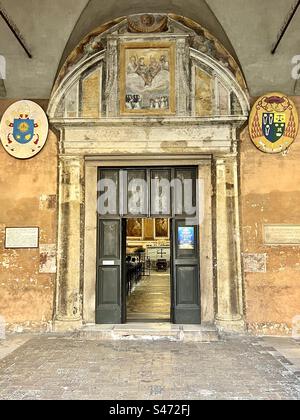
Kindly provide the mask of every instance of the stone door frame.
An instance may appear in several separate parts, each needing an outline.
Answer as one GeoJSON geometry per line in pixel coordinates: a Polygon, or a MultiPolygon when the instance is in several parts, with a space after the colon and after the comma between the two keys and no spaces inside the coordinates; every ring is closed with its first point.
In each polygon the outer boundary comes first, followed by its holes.
{"type": "MultiPolygon", "coordinates": [[[[97,198],[96,189],[98,172],[99,168],[120,168],[141,167],[145,168],[150,167],[164,168],[169,167],[171,168],[179,165],[174,165],[174,158],[155,159],[144,156],[140,156],[138,160],[120,157],[114,161],[102,159],[102,161],[90,159],[85,162],[85,236],[84,259],[84,276],[83,299],[83,322],[89,324],[95,324],[95,304],[96,282],[97,277],[96,268],[97,217],[94,210],[97,206],[97,198]]],[[[199,278],[201,290],[201,301],[199,302],[202,311],[201,316],[203,322],[212,324],[214,321],[214,301],[213,292],[214,288],[212,272],[213,263],[212,248],[212,235],[211,222],[212,218],[211,209],[212,209],[211,200],[212,193],[211,188],[211,160],[209,156],[203,156],[198,159],[186,157],[180,157],[180,167],[197,167],[199,180],[204,189],[205,200],[204,221],[200,224],[201,232],[201,236],[206,238],[205,244],[199,246],[199,256],[201,271],[199,278]]]]}
{"type": "Polygon", "coordinates": [[[247,122],[250,105],[246,85],[238,65],[226,50],[220,54],[218,41],[199,27],[204,36],[195,33],[196,21],[191,28],[167,15],[170,31],[165,33],[128,33],[127,18],[107,29],[101,30],[95,38],[83,40],[80,49],[86,53],[78,58],[78,51],[74,50],[73,58],[64,66],[54,86],[48,109],[50,124],[59,131],[59,165],[58,176],[59,192],[57,249],[58,253],[54,328],[63,331],[79,328],[86,322],[93,322],[94,292],[94,272],[96,265],[91,263],[95,257],[90,243],[95,242],[95,216],[96,172],[97,166],[125,162],[128,167],[141,161],[157,163],[170,162],[174,167],[185,163],[200,165],[205,185],[207,219],[202,229],[210,239],[202,251],[201,277],[207,279],[202,285],[202,321],[216,324],[227,331],[244,329],[243,304],[243,288],[241,264],[238,169],[238,130],[247,122]],[[163,39],[176,44],[175,75],[176,111],[174,115],[120,115],[120,103],[121,82],[120,75],[120,47],[131,42],[159,42],[163,39]],[[196,68],[208,77],[211,88],[211,109],[196,117],[196,68]],[[83,86],[92,74],[96,84],[88,85],[94,94],[83,94],[83,86]],[[197,50],[203,43],[203,36],[209,44],[206,52],[197,50]],[[222,85],[226,107],[220,107],[222,85]],[[89,99],[94,96],[94,109],[91,113],[89,99]],[[100,46],[101,51],[92,49],[96,39],[100,46]],[[88,112],[82,112],[82,105],[87,104],[88,112]]]}
{"type": "Polygon", "coordinates": [[[52,122],[60,131],[58,231],[58,271],[57,275],[54,326],[55,331],[70,331],[80,328],[85,324],[94,324],[96,273],[96,229],[97,173],[98,167],[119,166],[199,166],[199,178],[204,181],[205,195],[205,219],[200,232],[210,238],[201,249],[201,294],[202,324],[215,323],[221,328],[227,331],[244,331],[243,296],[243,285],[241,263],[238,181],[238,160],[236,130],[246,119],[239,116],[236,121],[216,124],[215,120],[208,121],[203,125],[199,125],[199,119],[186,119],[184,127],[175,118],[167,124],[162,126],[160,121],[141,121],[124,125],[124,121],[114,121],[115,128],[121,126],[115,133],[115,144],[124,144],[124,138],[130,130],[134,136],[136,130],[144,141],[143,136],[151,137],[151,131],[154,135],[159,125],[162,139],[165,131],[167,141],[184,133],[188,140],[198,134],[199,152],[193,154],[171,153],[172,148],[170,143],[169,153],[161,152],[156,153],[134,154],[127,144],[128,151],[109,155],[105,148],[105,139],[111,132],[108,120],[81,123],[63,120],[52,122]],[[90,149],[90,136],[92,132],[98,143],[93,142],[93,154],[90,149]],[[205,139],[210,132],[209,139],[205,144],[205,139]]]}

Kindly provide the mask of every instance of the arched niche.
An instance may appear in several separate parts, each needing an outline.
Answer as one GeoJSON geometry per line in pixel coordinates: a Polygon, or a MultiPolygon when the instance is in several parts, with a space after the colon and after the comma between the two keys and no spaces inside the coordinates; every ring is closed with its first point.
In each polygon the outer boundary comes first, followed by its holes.
{"type": "Polygon", "coordinates": [[[173,41],[176,46],[176,78],[175,82],[176,96],[176,111],[174,116],[209,117],[244,117],[248,115],[249,105],[246,84],[239,66],[229,52],[210,34],[203,28],[191,20],[174,15],[154,15],[158,26],[153,25],[154,32],[147,33],[147,27],[143,27],[139,20],[145,15],[138,15],[116,20],[97,29],[87,36],[69,56],[59,74],[54,86],[48,111],[50,119],[75,118],[87,119],[94,118],[116,117],[120,116],[119,101],[120,84],[119,71],[121,45],[133,42],[149,42],[154,44],[163,40],[173,41]]]}

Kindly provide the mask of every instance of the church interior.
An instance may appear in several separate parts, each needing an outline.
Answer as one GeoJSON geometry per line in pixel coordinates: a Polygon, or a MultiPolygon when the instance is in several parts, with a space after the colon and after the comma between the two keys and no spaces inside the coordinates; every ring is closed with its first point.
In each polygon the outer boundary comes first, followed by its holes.
{"type": "Polygon", "coordinates": [[[127,322],[170,322],[171,314],[170,315],[171,300],[170,293],[171,287],[170,260],[171,262],[170,241],[170,220],[165,218],[149,219],[140,219],[127,219],[126,246],[126,267],[125,271],[126,275],[127,311],[127,322]]]}

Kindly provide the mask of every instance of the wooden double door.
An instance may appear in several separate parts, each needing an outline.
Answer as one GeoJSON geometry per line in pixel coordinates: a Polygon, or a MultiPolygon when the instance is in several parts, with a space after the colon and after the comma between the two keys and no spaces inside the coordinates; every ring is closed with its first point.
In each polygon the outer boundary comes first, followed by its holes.
{"type": "Polygon", "coordinates": [[[126,276],[125,272],[126,258],[126,222],[128,218],[166,218],[171,219],[170,241],[171,245],[171,322],[177,324],[201,324],[200,293],[200,277],[199,256],[200,246],[197,204],[198,191],[197,186],[197,167],[176,167],[174,168],[111,168],[99,169],[98,180],[98,213],[97,268],[96,297],[96,324],[117,324],[126,323],[126,276]]]}

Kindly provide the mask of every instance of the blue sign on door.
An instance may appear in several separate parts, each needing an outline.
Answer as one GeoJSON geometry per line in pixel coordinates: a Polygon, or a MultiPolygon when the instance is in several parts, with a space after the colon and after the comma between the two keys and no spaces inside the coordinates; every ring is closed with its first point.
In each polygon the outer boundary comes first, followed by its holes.
{"type": "Polygon", "coordinates": [[[178,245],[180,250],[194,250],[195,248],[195,228],[193,227],[178,227],[178,245]]]}

